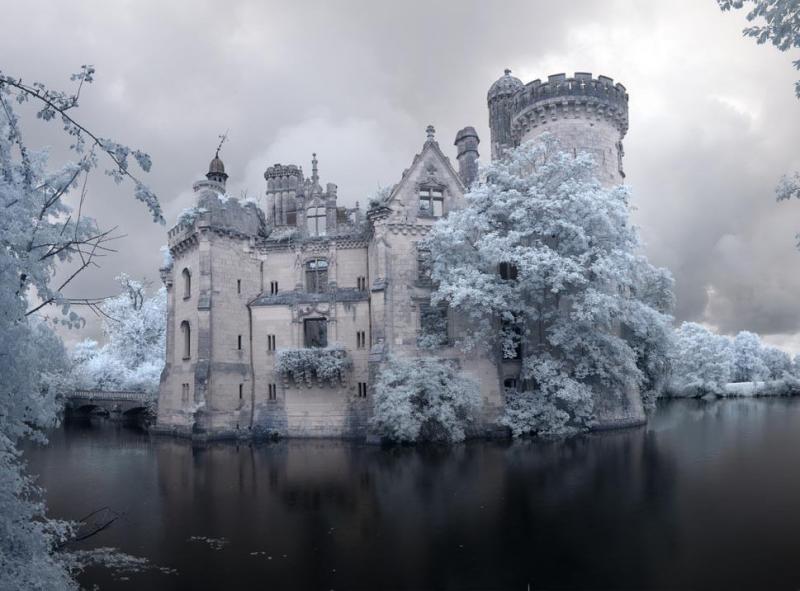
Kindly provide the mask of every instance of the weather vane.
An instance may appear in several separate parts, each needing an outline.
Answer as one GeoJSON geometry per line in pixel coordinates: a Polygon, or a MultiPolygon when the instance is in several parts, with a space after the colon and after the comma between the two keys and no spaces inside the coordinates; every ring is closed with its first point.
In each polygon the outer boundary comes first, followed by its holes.
{"type": "Polygon", "coordinates": [[[226,130],[226,132],[218,137],[220,138],[220,141],[216,150],[216,156],[218,157],[220,149],[221,149],[223,144],[227,139],[227,137],[229,130],[226,130]]]}

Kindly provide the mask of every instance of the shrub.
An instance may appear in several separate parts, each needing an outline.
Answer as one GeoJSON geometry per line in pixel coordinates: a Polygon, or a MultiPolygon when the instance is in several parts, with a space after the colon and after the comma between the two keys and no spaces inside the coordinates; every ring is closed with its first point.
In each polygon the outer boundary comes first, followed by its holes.
{"type": "Polygon", "coordinates": [[[458,374],[451,364],[444,360],[434,359],[413,359],[405,360],[390,358],[381,372],[375,385],[374,412],[371,425],[382,438],[390,441],[410,443],[424,441],[451,442],[463,441],[466,436],[466,431],[473,423],[480,407],[480,397],[478,385],[473,381],[458,374]]]}

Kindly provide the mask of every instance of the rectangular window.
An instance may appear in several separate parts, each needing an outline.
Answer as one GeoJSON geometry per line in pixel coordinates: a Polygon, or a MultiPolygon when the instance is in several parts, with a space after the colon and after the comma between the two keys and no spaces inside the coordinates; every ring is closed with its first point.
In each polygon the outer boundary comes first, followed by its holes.
{"type": "Polygon", "coordinates": [[[518,269],[514,264],[506,262],[501,262],[499,265],[499,273],[502,280],[507,281],[516,281],[518,277],[518,269]]]}
{"type": "Polygon", "coordinates": [[[436,217],[443,217],[443,194],[441,190],[437,189],[424,188],[419,191],[419,211],[421,216],[436,217]]]}
{"type": "Polygon", "coordinates": [[[501,319],[501,329],[504,340],[509,339],[508,345],[503,347],[503,359],[521,359],[522,345],[522,328],[519,323],[509,321],[505,319],[501,319]]]}
{"type": "Polygon", "coordinates": [[[366,340],[365,335],[365,331],[357,331],[356,335],[357,339],[357,349],[361,349],[365,348],[366,340]]]}
{"type": "Polygon", "coordinates": [[[417,247],[417,280],[421,283],[430,283],[431,279],[431,253],[429,249],[417,247]]]}
{"type": "Polygon", "coordinates": [[[241,294],[241,279],[237,279],[237,293],[240,294],[241,294]]]}
{"type": "Polygon", "coordinates": [[[319,318],[315,319],[306,319],[304,322],[304,338],[306,347],[315,348],[323,348],[327,346],[327,320],[324,318],[319,318]]]}
{"type": "Polygon", "coordinates": [[[274,295],[278,294],[278,282],[276,281],[271,281],[270,284],[270,295],[274,295]]]}
{"type": "Polygon", "coordinates": [[[366,398],[367,396],[367,383],[363,382],[358,382],[358,392],[357,396],[360,398],[366,398]]]}
{"type": "Polygon", "coordinates": [[[238,350],[242,350],[242,335],[238,335],[237,340],[237,348],[238,350]]]}
{"type": "Polygon", "coordinates": [[[419,305],[420,313],[420,333],[419,344],[425,348],[443,346],[447,344],[449,339],[448,330],[448,311],[446,306],[441,305],[437,306],[433,306],[427,303],[424,303],[419,305]]]}
{"type": "Polygon", "coordinates": [[[358,277],[357,280],[357,289],[360,291],[366,291],[366,277],[358,277]]]}
{"type": "Polygon", "coordinates": [[[275,384],[268,384],[268,400],[273,401],[277,400],[277,385],[275,384]]]}
{"type": "Polygon", "coordinates": [[[312,207],[307,210],[306,215],[308,234],[311,236],[324,236],[326,233],[326,225],[327,215],[325,207],[312,207]]]}
{"type": "Polygon", "coordinates": [[[306,291],[309,293],[325,293],[327,290],[328,276],[328,264],[326,260],[322,259],[314,259],[306,262],[306,291]]]}
{"type": "Polygon", "coordinates": [[[239,400],[242,400],[243,398],[243,384],[240,383],[238,388],[239,400]]]}
{"type": "Polygon", "coordinates": [[[181,399],[183,403],[187,403],[189,400],[189,392],[190,384],[188,383],[182,383],[181,399]]]}
{"type": "Polygon", "coordinates": [[[267,335],[267,351],[271,353],[276,351],[276,335],[267,335]]]}

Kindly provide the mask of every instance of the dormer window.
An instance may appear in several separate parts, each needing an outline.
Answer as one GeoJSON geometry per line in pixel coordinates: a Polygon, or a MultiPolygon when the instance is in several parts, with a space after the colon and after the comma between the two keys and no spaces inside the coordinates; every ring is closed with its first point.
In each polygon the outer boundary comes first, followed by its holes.
{"type": "Polygon", "coordinates": [[[441,189],[433,188],[422,188],[419,192],[419,209],[420,215],[431,217],[443,217],[443,193],[441,189]]]}
{"type": "Polygon", "coordinates": [[[327,216],[325,207],[312,207],[307,210],[306,216],[308,233],[311,236],[322,236],[326,235],[326,220],[327,216]]]}
{"type": "Polygon", "coordinates": [[[306,263],[306,291],[310,293],[325,293],[327,290],[328,276],[328,262],[323,259],[312,259],[306,263]]]}

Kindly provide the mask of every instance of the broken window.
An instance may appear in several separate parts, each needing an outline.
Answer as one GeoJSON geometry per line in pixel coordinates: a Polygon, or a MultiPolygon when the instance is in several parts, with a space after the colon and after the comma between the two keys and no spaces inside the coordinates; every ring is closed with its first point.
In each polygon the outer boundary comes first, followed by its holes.
{"type": "Polygon", "coordinates": [[[420,313],[420,335],[418,341],[418,345],[423,348],[433,348],[446,345],[448,342],[448,314],[447,307],[443,305],[434,306],[428,303],[424,303],[419,305],[420,313]]]}
{"type": "Polygon", "coordinates": [[[419,190],[419,209],[420,215],[434,217],[443,217],[443,193],[441,189],[431,188],[424,188],[419,190]]]}
{"type": "Polygon", "coordinates": [[[322,348],[327,347],[327,320],[324,318],[318,318],[314,319],[306,319],[304,322],[304,334],[305,346],[311,348],[322,348]]]}
{"type": "Polygon", "coordinates": [[[306,290],[310,293],[323,293],[327,291],[328,269],[328,262],[323,259],[314,259],[306,262],[306,290]]]}
{"type": "Polygon", "coordinates": [[[308,234],[311,236],[324,236],[326,233],[326,218],[327,216],[325,207],[312,207],[307,210],[306,218],[307,222],[308,234]]]}
{"type": "Polygon", "coordinates": [[[518,271],[517,267],[513,264],[508,262],[501,262],[499,265],[499,273],[502,279],[506,281],[516,281],[518,277],[518,271]]]}
{"type": "Polygon", "coordinates": [[[430,283],[431,279],[431,253],[429,249],[417,247],[417,278],[420,283],[430,283]]]}

